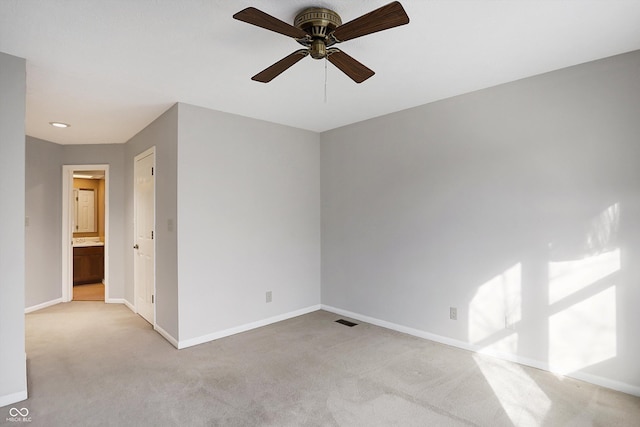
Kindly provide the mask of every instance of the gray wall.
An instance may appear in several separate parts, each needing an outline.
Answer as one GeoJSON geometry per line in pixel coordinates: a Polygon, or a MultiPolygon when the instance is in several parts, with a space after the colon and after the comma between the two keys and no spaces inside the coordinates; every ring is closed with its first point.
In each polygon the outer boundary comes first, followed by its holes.
{"type": "Polygon", "coordinates": [[[2,205],[0,213],[0,406],[8,405],[27,398],[24,315],[25,285],[25,137],[24,129],[25,117],[26,72],[24,59],[0,53],[0,198],[2,205]]]}
{"type": "MultiPolygon", "coordinates": [[[[44,183],[60,164],[111,164],[110,297],[134,302],[131,248],[133,244],[133,157],[153,145],[157,148],[157,324],[180,342],[214,336],[218,332],[290,313],[319,303],[407,328],[468,348],[483,351],[637,393],[640,389],[640,341],[636,338],[640,315],[634,304],[640,300],[640,169],[635,166],[639,155],[640,55],[639,51],[476,92],[327,132],[321,135],[183,104],[177,104],[124,145],[64,146],[58,149],[29,138],[28,161],[27,209],[33,210],[32,227],[43,227],[38,221],[56,222],[53,216],[44,217],[42,197],[60,200],[60,178],[44,183]],[[451,306],[458,308],[458,321],[448,320],[451,306]],[[34,173],[32,161],[42,161],[44,169],[34,173]],[[265,304],[264,295],[273,290],[273,303],[265,304]]],[[[24,114],[24,104],[3,95],[14,91],[3,88],[0,169],[2,200],[21,200],[15,197],[16,174],[22,177],[20,146],[4,142],[17,131],[15,115],[24,114]]],[[[22,261],[14,243],[2,245],[22,228],[24,212],[3,209],[0,303],[22,299],[22,286],[5,286],[25,279],[15,267],[22,261]]],[[[60,294],[59,284],[30,288],[42,276],[59,276],[60,264],[48,259],[42,272],[28,274],[27,306],[60,294]]],[[[22,319],[0,304],[0,342],[22,342],[24,334],[22,319]]],[[[0,369],[20,374],[19,363],[1,346],[0,369]]],[[[27,266],[38,257],[35,228],[28,229],[27,266]]],[[[6,84],[5,70],[15,71],[16,59],[2,55],[2,85],[6,84]]],[[[57,230],[41,243],[55,246],[57,230]]]]}
{"type": "Polygon", "coordinates": [[[55,300],[62,297],[61,277],[62,261],[61,253],[62,223],[62,165],[71,165],[108,164],[110,169],[109,184],[109,232],[106,249],[109,255],[109,286],[107,299],[125,299],[124,258],[123,251],[124,235],[124,146],[120,144],[74,145],[64,146],[27,136],[26,141],[26,213],[29,218],[29,225],[26,229],[26,292],[25,307],[28,308],[55,300]]]}
{"type": "Polygon", "coordinates": [[[635,392],[640,393],[640,341],[638,337],[640,289],[638,285],[640,260],[640,119],[640,52],[634,52],[491,88],[323,133],[321,139],[322,191],[322,304],[434,335],[465,347],[484,351],[635,392]],[[458,308],[458,321],[449,320],[449,307],[458,308]]]}
{"type": "MultiPolygon", "coordinates": [[[[125,299],[133,305],[133,270],[130,249],[133,245],[133,198],[131,185],[133,181],[133,156],[153,145],[157,146],[158,187],[158,205],[157,220],[167,224],[167,218],[176,218],[176,162],[177,106],[160,117],[126,144],[60,145],[30,137],[26,137],[26,206],[30,225],[27,229],[26,260],[27,266],[25,307],[30,307],[61,298],[61,235],[62,165],[108,164],[110,171],[109,183],[110,229],[107,238],[107,249],[109,253],[109,299],[125,299]]],[[[166,228],[158,231],[158,291],[161,296],[158,302],[158,324],[166,330],[177,335],[177,262],[175,233],[165,233],[166,228]]]]}
{"type": "Polygon", "coordinates": [[[305,309],[320,303],[319,134],[179,103],[178,150],[178,249],[180,341],[195,340],[235,327],[305,309]],[[265,303],[265,291],[273,291],[273,303],[265,303]]]}
{"type": "Polygon", "coordinates": [[[106,297],[112,299],[125,299],[125,251],[123,250],[125,242],[125,177],[124,160],[125,146],[121,144],[89,144],[85,145],[63,145],[62,160],[64,165],[76,165],[109,164],[109,232],[105,239],[106,243],[105,251],[107,251],[109,259],[109,293],[106,297]]]}
{"type": "Polygon", "coordinates": [[[26,264],[25,307],[30,307],[61,298],[61,277],[62,271],[61,243],[62,233],[61,229],[62,219],[62,158],[63,146],[27,136],[26,141],[26,215],[28,219],[28,225],[26,229],[26,264]]]}
{"type": "Polygon", "coordinates": [[[125,246],[122,251],[125,255],[126,267],[126,299],[134,305],[133,253],[132,252],[134,232],[133,228],[134,208],[133,190],[134,176],[134,157],[155,145],[156,167],[155,171],[156,181],[156,324],[177,340],[178,332],[177,219],[177,148],[178,107],[175,105],[127,142],[125,154],[126,222],[125,246]],[[172,227],[168,227],[170,222],[174,223],[172,227]]]}

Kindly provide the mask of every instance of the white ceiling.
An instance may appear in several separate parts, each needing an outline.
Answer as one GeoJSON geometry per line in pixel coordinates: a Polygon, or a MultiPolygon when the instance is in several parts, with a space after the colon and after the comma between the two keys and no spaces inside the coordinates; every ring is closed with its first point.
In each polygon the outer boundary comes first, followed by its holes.
{"type": "Polygon", "coordinates": [[[345,23],[392,0],[315,1],[311,0],[48,0],[0,0],[0,51],[27,59],[27,135],[63,144],[124,143],[177,101],[319,132],[482,88],[625,52],[640,49],[640,0],[401,0],[411,20],[410,24],[346,42],[338,46],[377,73],[359,86],[328,63],[325,101],[325,61],[313,61],[309,56],[268,84],[251,81],[250,77],[300,47],[293,39],[232,19],[233,14],[250,5],[289,23],[304,7],[319,6],[334,9],[345,23]],[[49,125],[52,120],[71,123],[70,129],[58,129],[49,125]]]}

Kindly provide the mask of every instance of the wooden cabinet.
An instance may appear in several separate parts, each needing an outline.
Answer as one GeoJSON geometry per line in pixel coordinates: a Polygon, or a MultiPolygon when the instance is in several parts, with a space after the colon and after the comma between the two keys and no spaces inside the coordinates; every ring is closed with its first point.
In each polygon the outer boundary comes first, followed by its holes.
{"type": "Polygon", "coordinates": [[[104,276],[104,246],[92,246],[88,247],[73,247],[73,285],[93,283],[102,283],[104,276]]]}

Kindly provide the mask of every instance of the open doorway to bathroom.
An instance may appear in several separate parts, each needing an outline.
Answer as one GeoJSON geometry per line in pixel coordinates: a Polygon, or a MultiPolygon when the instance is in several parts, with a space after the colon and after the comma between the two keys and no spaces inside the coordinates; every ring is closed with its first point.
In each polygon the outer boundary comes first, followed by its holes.
{"type": "Polygon", "coordinates": [[[64,165],[63,170],[63,237],[62,241],[63,265],[62,289],[63,301],[79,300],[108,301],[108,253],[109,205],[108,201],[109,165],[64,165]]]}

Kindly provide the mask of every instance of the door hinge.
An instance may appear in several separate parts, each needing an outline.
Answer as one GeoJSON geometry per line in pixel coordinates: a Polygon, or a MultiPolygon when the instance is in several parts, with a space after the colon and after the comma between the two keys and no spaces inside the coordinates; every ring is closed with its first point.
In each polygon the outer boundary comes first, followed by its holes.
{"type": "Polygon", "coordinates": [[[155,301],[154,300],[154,295],[152,295],[152,305],[155,301]]]}
{"type": "Polygon", "coordinates": [[[154,231],[151,231],[151,239],[154,239],[154,231]]]}
{"type": "Polygon", "coordinates": [[[154,167],[152,167],[151,170],[151,174],[153,177],[154,173],[154,167]]]}

